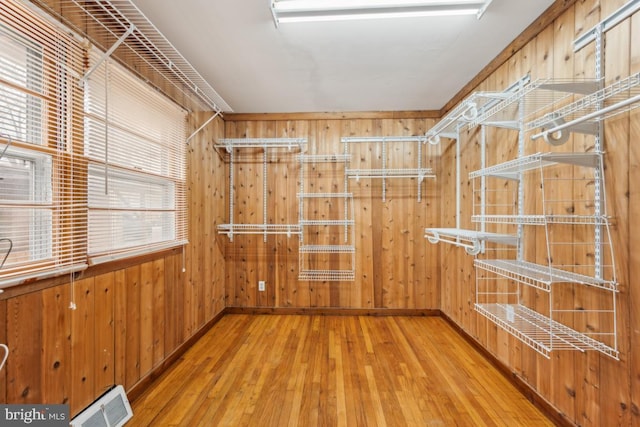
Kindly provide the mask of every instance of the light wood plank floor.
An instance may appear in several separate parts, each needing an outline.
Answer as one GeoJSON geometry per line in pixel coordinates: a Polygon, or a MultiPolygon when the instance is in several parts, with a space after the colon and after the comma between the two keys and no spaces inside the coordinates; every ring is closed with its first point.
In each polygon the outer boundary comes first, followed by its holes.
{"type": "Polygon", "coordinates": [[[527,399],[440,317],[383,317],[249,315],[226,315],[175,364],[132,404],[134,417],[128,426],[446,426],[538,426],[553,425],[527,399]]]}

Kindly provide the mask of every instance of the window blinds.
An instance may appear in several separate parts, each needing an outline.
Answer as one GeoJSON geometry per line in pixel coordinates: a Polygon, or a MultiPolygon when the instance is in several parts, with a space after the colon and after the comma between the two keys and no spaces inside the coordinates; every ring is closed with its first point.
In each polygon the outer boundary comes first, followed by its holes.
{"type": "Polygon", "coordinates": [[[43,276],[60,274],[84,268],[86,264],[86,165],[82,152],[82,93],[75,83],[83,68],[83,52],[77,40],[24,6],[11,1],[2,1],[0,5],[0,260],[0,288],[43,276]]]}
{"type": "Polygon", "coordinates": [[[186,243],[187,235],[185,166],[186,113],[174,103],[139,80],[118,64],[108,60],[100,63],[101,52],[90,53],[90,65],[99,64],[85,85],[85,154],[89,160],[88,175],[88,223],[89,229],[88,252],[92,262],[96,263],[137,253],[186,243]]]}
{"type": "Polygon", "coordinates": [[[0,289],[40,278],[74,272],[86,268],[89,263],[96,263],[184,244],[187,238],[185,163],[186,112],[115,62],[108,60],[100,64],[85,84],[78,83],[90,67],[99,63],[104,54],[96,49],[89,49],[69,31],[50,21],[25,2],[0,1],[0,289]]]}

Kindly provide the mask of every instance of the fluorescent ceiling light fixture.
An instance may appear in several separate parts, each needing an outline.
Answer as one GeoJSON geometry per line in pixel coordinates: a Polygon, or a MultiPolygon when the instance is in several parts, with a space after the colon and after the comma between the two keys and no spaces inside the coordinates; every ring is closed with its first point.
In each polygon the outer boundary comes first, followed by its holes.
{"type": "Polygon", "coordinates": [[[447,1],[441,0],[270,0],[272,13],[277,27],[279,23],[368,19],[375,19],[409,17],[440,16],[475,15],[479,19],[493,0],[451,0],[447,1]]]}

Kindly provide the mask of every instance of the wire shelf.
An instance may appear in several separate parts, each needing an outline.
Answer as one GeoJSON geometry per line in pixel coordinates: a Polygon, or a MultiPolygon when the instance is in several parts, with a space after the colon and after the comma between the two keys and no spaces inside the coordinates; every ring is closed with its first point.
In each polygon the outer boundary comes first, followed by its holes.
{"type": "Polygon", "coordinates": [[[300,162],[305,163],[327,163],[348,162],[352,159],[350,154],[300,154],[297,158],[300,162]]]}
{"type": "Polygon", "coordinates": [[[423,168],[419,169],[411,168],[404,169],[346,169],[345,174],[350,178],[354,178],[357,180],[361,178],[416,178],[420,179],[429,178],[435,178],[431,168],[423,168]]]}
{"type": "Polygon", "coordinates": [[[514,280],[520,283],[540,289],[549,292],[553,283],[578,283],[612,291],[617,291],[617,283],[613,281],[608,281],[555,268],[548,265],[541,265],[532,263],[525,261],[492,259],[486,260],[475,259],[474,264],[477,268],[494,273],[506,278],[514,280]]]}
{"type": "Polygon", "coordinates": [[[304,245],[299,247],[299,253],[315,253],[313,254],[322,253],[329,253],[327,254],[336,253],[355,253],[355,247],[352,245],[304,245]]]}
{"type": "Polygon", "coordinates": [[[605,216],[583,215],[473,215],[471,218],[472,222],[479,223],[509,224],[526,225],[542,225],[555,224],[578,225],[609,225],[609,218],[605,216]]]}
{"type": "Polygon", "coordinates": [[[473,93],[443,117],[439,122],[426,132],[426,138],[429,143],[435,145],[440,142],[440,137],[455,139],[457,136],[458,128],[468,123],[476,118],[480,112],[490,108],[508,96],[508,91],[514,89],[512,88],[504,92],[477,92],[473,93]]]}
{"type": "Polygon", "coordinates": [[[299,224],[218,224],[218,230],[219,234],[235,235],[246,234],[258,234],[262,235],[267,234],[294,235],[298,235],[302,232],[299,224]]]}
{"type": "Polygon", "coordinates": [[[140,70],[151,70],[163,79],[165,84],[156,81],[149,76],[142,76],[148,81],[184,107],[202,111],[232,111],[232,109],[213,88],[167,39],[130,0],[97,0],[89,2],[76,0],[56,0],[54,8],[48,0],[32,0],[35,4],[57,18],[67,26],[88,39],[104,51],[108,51],[116,40],[124,37],[124,41],[113,54],[123,62],[130,65],[130,69],[140,75],[140,70]],[[192,105],[185,105],[183,95],[192,101],[192,105]],[[173,90],[166,91],[167,82],[173,90]]]}
{"type": "Polygon", "coordinates": [[[451,228],[425,228],[425,237],[429,242],[434,244],[440,242],[451,244],[465,248],[466,252],[472,255],[478,254],[482,249],[481,243],[485,241],[512,246],[517,246],[518,240],[516,235],[485,232],[471,230],[451,228]]]}
{"type": "Polygon", "coordinates": [[[519,180],[520,173],[558,164],[564,164],[594,168],[599,167],[602,155],[599,153],[537,153],[523,157],[472,172],[468,175],[471,179],[485,176],[488,177],[495,177],[514,180],[519,180]]]}
{"type": "MultiPolygon", "coordinates": [[[[566,122],[596,112],[601,109],[603,104],[613,105],[629,99],[640,94],[640,73],[636,73],[626,78],[619,80],[608,86],[583,97],[572,103],[560,108],[554,109],[553,114],[548,114],[536,119],[525,123],[525,129],[529,130],[541,127],[549,127],[549,122],[561,120],[566,122]]],[[[622,108],[609,112],[598,115],[597,120],[602,120],[636,107],[640,106],[640,102],[628,105],[627,108],[622,108]]]]}
{"type": "Polygon", "coordinates": [[[372,137],[342,137],[340,142],[347,143],[370,143],[393,142],[425,142],[425,136],[381,136],[379,137],[376,136],[372,137]]]}
{"type": "Polygon", "coordinates": [[[517,122],[523,118],[525,123],[546,113],[555,104],[569,104],[572,100],[574,94],[586,94],[594,92],[600,88],[600,81],[593,79],[542,79],[527,83],[521,90],[512,92],[500,102],[485,110],[469,123],[468,127],[472,128],[483,124],[490,125],[494,123],[517,122]]]}
{"type": "MultiPolygon", "coordinates": [[[[522,91],[516,92],[498,104],[480,114],[477,118],[469,123],[469,128],[484,124],[499,123],[509,121],[515,121],[522,117],[523,130],[531,130],[537,128],[553,128],[560,124],[577,120],[575,124],[566,127],[570,130],[592,132],[593,126],[599,121],[640,106],[638,96],[640,96],[640,72],[620,80],[602,89],[602,81],[593,79],[546,79],[529,83],[522,91]],[[603,103],[614,107],[619,104],[619,108],[606,109],[602,107],[603,103]],[[574,95],[580,98],[575,99],[574,95]]],[[[534,135],[534,139],[542,135],[534,135]]]]}
{"type": "Polygon", "coordinates": [[[350,193],[340,192],[338,193],[299,193],[297,194],[298,198],[302,199],[313,198],[352,198],[354,194],[350,193]]]}
{"type": "Polygon", "coordinates": [[[618,351],[584,334],[572,329],[522,305],[516,304],[475,304],[475,310],[541,354],[548,358],[550,357],[550,352],[556,350],[577,350],[581,351],[596,350],[608,355],[618,360],[618,351]]]}
{"type": "Polygon", "coordinates": [[[215,145],[216,148],[223,148],[229,151],[235,148],[284,148],[291,150],[295,148],[302,149],[307,143],[307,138],[228,138],[219,140],[220,144],[215,145]]]}
{"type": "Polygon", "coordinates": [[[355,270],[300,270],[298,278],[299,280],[308,281],[329,281],[333,282],[346,281],[355,281],[355,270]]]}
{"type": "Polygon", "coordinates": [[[352,219],[338,219],[332,220],[334,219],[320,220],[307,219],[299,221],[301,226],[351,226],[355,225],[355,221],[352,219]]]}

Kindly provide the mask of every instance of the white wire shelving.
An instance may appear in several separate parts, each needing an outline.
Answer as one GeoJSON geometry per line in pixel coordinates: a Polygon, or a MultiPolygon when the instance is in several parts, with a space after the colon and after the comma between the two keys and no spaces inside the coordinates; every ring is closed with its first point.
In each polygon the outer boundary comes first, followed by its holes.
{"type": "Polygon", "coordinates": [[[149,75],[141,76],[147,81],[166,94],[179,104],[191,110],[202,111],[231,112],[231,108],[213,88],[153,24],[131,0],[97,0],[88,2],[77,0],[61,0],[54,2],[42,0],[32,0],[34,4],[46,11],[77,33],[85,37],[105,52],[112,50],[113,55],[129,66],[132,71],[138,73],[142,70],[151,70],[160,80],[149,75]]]}
{"type": "Polygon", "coordinates": [[[636,108],[640,105],[640,73],[636,73],[626,78],[621,79],[602,89],[602,81],[597,79],[572,80],[556,79],[544,79],[529,83],[522,91],[515,92],[501,102],[484,111],[468,124],[469,127],[484,125],[498,125],[502,123],[522,121],[522,130],[527,131],[542,128],[540,132],[531,136],[532,140],[543,138],[552,145],[560,145],[566,141],[570,132],[575,132],[594,135],[598,132],[598,123],[604,120],[636,108]]]}
{"type": "MultiPolygon", "coordinates": [[[[458,133],[460,128],[477,119],[478,115],[496,105],[508,97],[515,90],[519,88],[520,81],[502,92],[477,92],[473,93],[466,98],[426,132],[425,137],[427,142],[433,145],[439,144],[442,137],[452,139],[458,139],[458,133]]],[[[522,78],[522,83],[528,82],[528,77],[522,78]]]]}
{"type": "Polygon", "coordinates": [[[424,136],[379,136],[374,137],[344,137],[340,139],[344,146],[345,155],[348,155],[349,144],[366,143],[370,144],[377,143],[381,144],[381,168],[345,168],[345,175],[358,181],[361,179],[382,179],[382,200],[386,201],[387,186],[386,179],[417,179],[417,198],[420,203],[422,196],[422,183],[427,178],[435,178],[432,169],[423,167],[423,150],[422,146],[428,139],[424,136]],[[416,167],[388,167],[388,143],[412,143],[417,144],[416,163],[416,167]]]}
{"type": "Polygon", "coordinates": [[[352,159],[350,154],[300,154],[297,159],[302,163],[329,163],[348,162],[352,159]]]}
{"type": "Polygon", "coordinates": [[[268,216],[268,197],[269,191],[267,187],[268,176],[269,150],[281,150],[285,149],[289,152],[296,150],[304,150],[307,143],[307,138],[226,138],[220,140],[214,147],[223,149],[228,153],[229,175],[229,223],[217,225],[219,234],[225,234],[232,242],[235,235],[262,235],[265,243],[268,235],[285,235],[289,237],[301,234],[301,224],[271,224],[267,222],[268,216]],[[262,151],[262,193],[263,207],[262,211],[263,223],[259,224],[235,223],[235,181],[234,174],[236,152],[244,149],[257,149],[262,151]]]}
{"type": "Polygon", "coordinates": [[[298,280],[305,281],[335,282],[351,281],[355,281],[355,270],[300,270],[299,273],[298,280]]]}
{"type": "Polygon", "coordinates": [[[555,152],[538,153],[519,158],[472,172],[468,175],[472,179],[485,176],[507,179],[519,180],[524,172],[539,169],[543,167],[559,164],[563,164],[595,168],[599,166],[601,158],[601,153],[577,153],[555,152]]]}
{"type": "Polygon", "coordinates": [[[227,235],[231,240],[233,235],[265,235],[263,234],[272,235],[284,235],[291,236],[300,234],[300,224],[218,224],[218,233],[227,235]]]}
{"type": "Polygon", "coordinates": [[[258,148],[261,149],[286,149],[290,151],[296,149],[302,150],[307,145],[307,138],[226,138],[219,140],[219,144],[216,145],[217,148],[223,148],[228,152],[234,149],[258,148]]]}
{"type": "Polygon", "coordinates": [[[474,262],[475,267],[521,283],[530,286],[546,291],[550,291],[553,283],[576,283],[600,288],[608,290],[617,291],[617,284],[615,281],[600,279],[555,268],[549,265],[541,265],[525,261],[505,259],[476,259],[474,262]]]}
{"type": "Polygon", "coordinates": [[[300,253],[355,253],[355,246],[351,245],[306,245],[299,248],[300,253]]]}
{"type": "Polygon", "coordinates": [[[606,212],[602,140],[602,121],[640,106],[640,72],[602,88],[602,80],[542,80],[528,83],[499,100],[478,109],[477,114],[461,117],[464,106],[454,114],[458,119],[445,122],[433,132],[460,139],[460,126],[481,126],[481,168],[468,176],[474,183],[472,220],[478,230],[466,230],[459,228],[425,228],[425,236],[431,243],[444,242],[461,247],[476,257],[476,311],[548,358],[553,350],[597,350],[617,360],[616,296],[618,292],[613,249],[609,230],[611,218],[606,212]],[[515,159],[486,167],[484,127],[498,127],[518,132],[518,154],[515,159]],[[543,139],[552,147],[565,144],[573,132],[594,136],[595,140],[592,152],[568,152],[566,148],[524,155],[524,134],[532,140],[543,139]],[[543,238],[546,255],[524,251],[524,242],[543,238]],[[566,295],[580,295],[580,302],[566,295]],[[484,252],[487,243],[492,243],[491,250],[484,252]],[[497,256],[503,250],[511,256],[497,256]],[[511,252],[499,247],[514,247],[511,252]],[[564,298],[555,297],[560,291],[564,298]]]}
{"type": "Polygon", "coordinates": [[[299,258],[298,279],[302,281],[341,282],[355,280],[355,228],[353,194],[348,191],[348,180],[344,172],[351,157],[346,151],[341,154],[302,154],[297,157],[300,163],[300,190],[297,195],[299,204],[299,222],[301,229],[299,245],[299,258]],[[321,181],[326,178],[332,182],[331,189],[338,175],[343,181],[343,191],[328,192],[324,191],[308,191],[312,189],[322,189],[321,181]],[[308,185],[308,176],[315,172],[314,186],[308,185]]]}
{"type": "Polygon", "coordinates": [[[504,215],[474,215],[471,216],[471,221],[476,223],[493,224],[537,225],[544,226],[554,224],[577,225],[604,225],[608,224],[609,220],[606,216],[584,215],[556,215],[552,214],[528,215],[524,214],[504,215]]]}
{"type": "MultiPolygon", "coordinates": [[[[565,350],[575,350],[583,352],[591,350],[595,350],[617,359],[618,353],[615,348],[603,343],[603,337],[598,335],[596,340],[587,334],[577,331],[538,312],[526,306],[518,304],[475,304],[475,310],[544,356],[549,358],[552,351],[565,350]]],[[[603,334],[609,338],[614,338],[611,332],[603,334]]]]}

